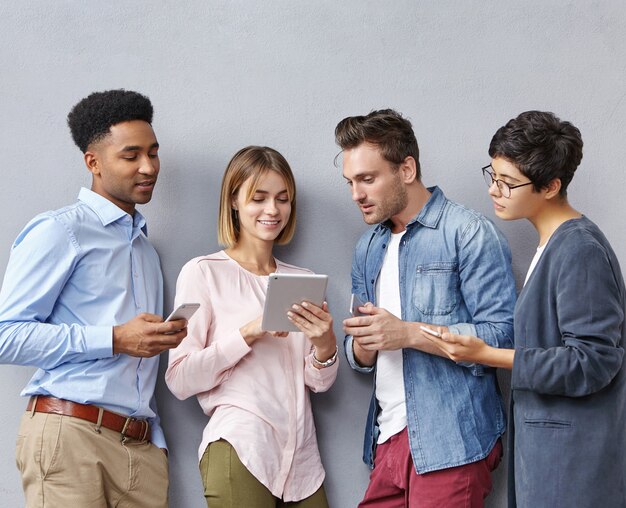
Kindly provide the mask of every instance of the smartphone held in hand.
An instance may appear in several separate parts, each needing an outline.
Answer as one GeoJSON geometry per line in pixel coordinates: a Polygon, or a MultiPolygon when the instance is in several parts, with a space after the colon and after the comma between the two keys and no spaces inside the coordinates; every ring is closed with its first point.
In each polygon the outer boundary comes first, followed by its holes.
{"type": "Polygon", "coordinates": [[[186,319],[188,321],[192,316],[198,309],[201,305],[198,303],[183,303],[176,308],[164,321],[170,321],[182,319],[186,319]]]}
{"type": "Polygon", "coordinates": [[[441,333],[431,328],[426,326],[420,325],[420,329],[425,332],[431,335],[441,338],[441,333]]]}
{"type": "Polygon", "coordinates": [[[357,295],[353,294],[351,296],[350,307],[349,311],[351,315],[355,317],[359,316],[363,316],[364,314],[359,311],[358,308],[366,305],[362,302],[357,295]]]}

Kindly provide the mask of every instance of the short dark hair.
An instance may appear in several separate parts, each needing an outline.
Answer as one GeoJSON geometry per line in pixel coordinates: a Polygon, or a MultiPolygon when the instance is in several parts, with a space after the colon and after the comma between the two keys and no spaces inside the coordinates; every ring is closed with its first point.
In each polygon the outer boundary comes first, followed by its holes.
{"type": "Polygon", "coordinates": [[[151,125],[153,116],[153,107],[148,97],[136,92],[120,89],[93,93],[76,104],[68,115],[67,120],[74,142],[84,154],[87,150],[89,145],[102,139],[110,132],[110,127],[119,123],[135,120],[143,120],[151,125]]]}
{"type": "Polygon", "coordinates": [[[582,159],[583,142],[580,131],[570,122],[562,121],[552,113],[532,110],[524,112],[497,130],[492,139],[489,148],[489,154],[491,158],[501,157],[513,163],[533,184],[534,189],[538,191],[547,186],[554,178],[559,178],[561,182],[560,196],[566,196],[568,187],[582,159]]]}
{"type": "Polygon", "coordinates": [[[421,170],[419,160],[419,150],[417,141],[413,131],[411,122],[393,109],[371,111],[368,115],[348,117],[339,122],[335,130],[335,140],[342,150],[354,148],[365,142],[375,145],[379,148],[384,159],[398,167],[409,156],[413,157],[416,163],[416,179],[421,179],[421,170]]]}

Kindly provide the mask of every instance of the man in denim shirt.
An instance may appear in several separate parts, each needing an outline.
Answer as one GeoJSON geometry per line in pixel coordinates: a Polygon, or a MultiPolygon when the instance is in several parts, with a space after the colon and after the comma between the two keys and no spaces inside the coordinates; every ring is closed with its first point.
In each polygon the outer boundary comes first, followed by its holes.
{"type": "Polygon", "coordinates": [[[336,140],[343,152],[343,174],[366,223],[373,225],[360,239],[355,250],[352,269],[352,292],[367,304],[358,308],[361,315],[344,321],[346,355],[352,368],[362,373],[376,372],[375,387],[366,428],[364,460],[373,469],[365,496],[359,506],[402,507],[481,506],[492,488],[490,472],[498,465],[502,451],[500,437],[505,429],[505,417],[494,368],[450,362],[426,337],[424,328],[479,336],[494,347],[512,347],[515,289],[508,244],[492,223],[480,214],[448,200],[438,187],[426,188],[421,181],[418,145],[410,122],[391,109],[344,119],[336,127],[336,140]]]}

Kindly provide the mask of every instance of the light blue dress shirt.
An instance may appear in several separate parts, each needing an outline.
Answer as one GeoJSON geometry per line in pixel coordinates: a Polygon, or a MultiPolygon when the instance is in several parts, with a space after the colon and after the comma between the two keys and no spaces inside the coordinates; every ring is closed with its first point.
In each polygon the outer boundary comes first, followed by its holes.
{"type": "Polygon", "coordinates": [[[160,427],[154,396],[159,357],[141,358],[112,353],[112,327],[126,322],[142,312],[162,314],[163,283],[158,255],[146,236],[146,221],[138,211],[133,217],[102,196],[82,187],[76,204],[39,215],[30,221],[14,242],[0,295],[0,363],[34,366],[38,369],[22,392],[23,396],[50,395],[80,403],[92,404],[130,416],[149,419],[152,426],[152,441],[156,446],[165,447],[164,435],[160,427]]]}

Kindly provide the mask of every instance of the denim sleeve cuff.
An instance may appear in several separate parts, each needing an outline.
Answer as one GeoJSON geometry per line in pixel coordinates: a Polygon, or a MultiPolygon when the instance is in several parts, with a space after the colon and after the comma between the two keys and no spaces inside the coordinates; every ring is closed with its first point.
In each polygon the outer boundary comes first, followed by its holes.
{"type": "Polygon", "coordinates": [[[344,342],[345,346],[345,351],[348,362],[351,368],[358,372],[365,373],[370,373],[374,371],[374,366],[368,367],[364,367],[359,365],[354,356],[353,348],[352,344],[353,340],[352,336],[348,336],[344,342]]]}
{"type": "MultiPolygon", "coordinates": [[[[459,335],[467,335],[476,336],[476,326],[472,324],[468,323],[459,323],[448,326],[448,330],[452,333],[459,335]]],[[[457,365],[464,367],[469,368],[473,376],[482,376],[484,373],[484,368],[482,365],[473,363],[465,362],[457,362],[457,365]]]]}
{"type": "Polygon", "coordinates": [[[113,328],[110,326],[86,326],[84,329],[84,334],[87,350],[87,360],[95,360],[105,358],[109,358],[113,356],[113,328]]]}
{"type": "Polygon", "coordinates": [[[475,336],[477,332],[476,331],[476,325],[469,323],[456,323],[458,324],[449,325],[448,328],[450,332],[459,335],[470,335],[475,336]]]}

